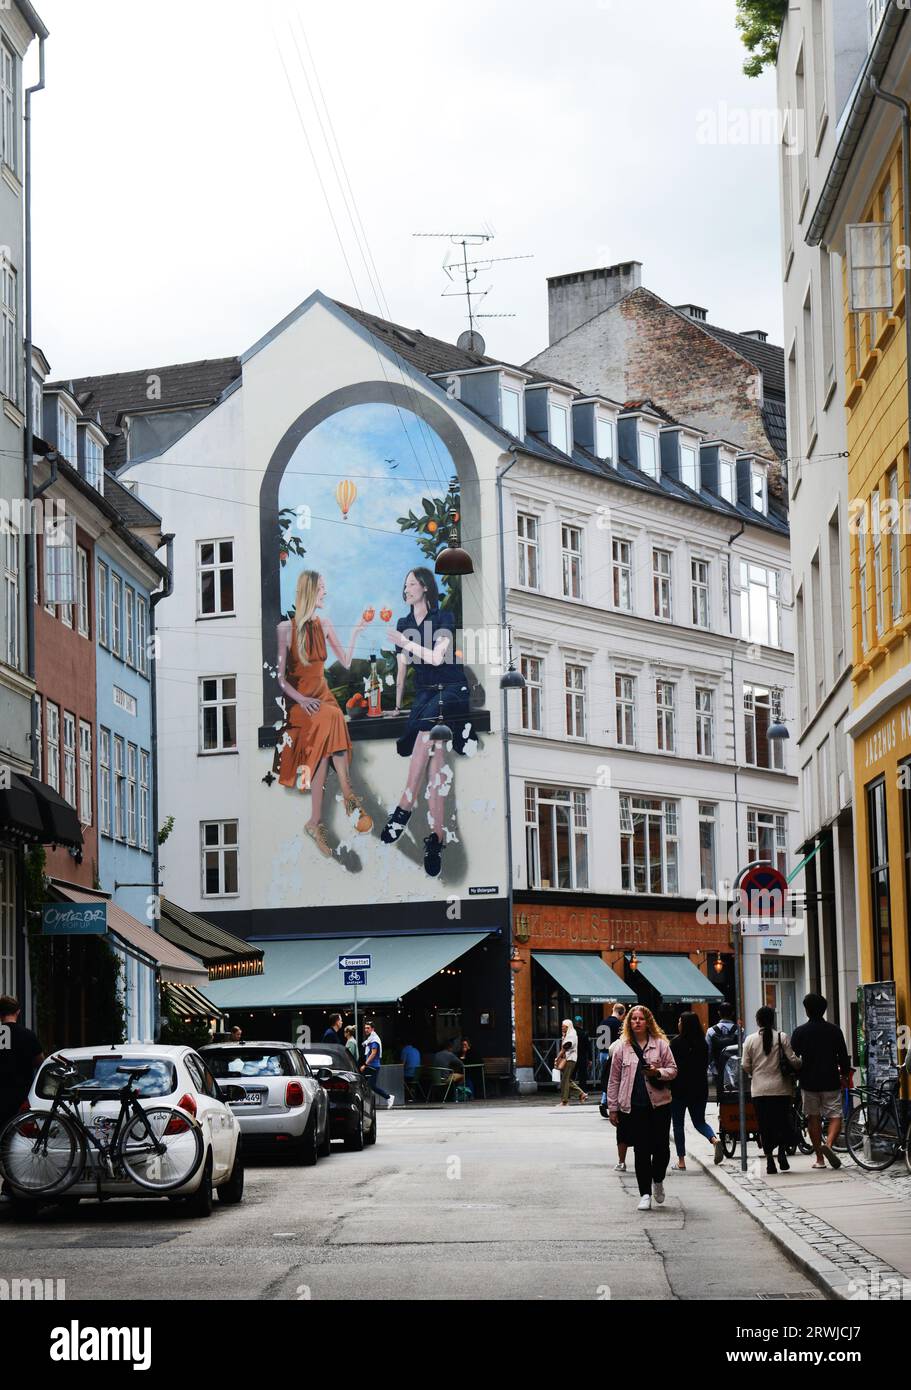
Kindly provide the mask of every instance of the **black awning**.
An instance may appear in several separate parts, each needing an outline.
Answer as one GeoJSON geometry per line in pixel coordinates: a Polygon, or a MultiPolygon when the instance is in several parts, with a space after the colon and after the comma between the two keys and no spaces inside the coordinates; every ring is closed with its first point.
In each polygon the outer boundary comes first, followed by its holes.
{"type": "Polygon", "coordinates": [[[45,841],[44,824],[36,796],[30,785],[32,778],[10,771],[8,786],[0,791],[0,837],[16,842],[35,844],[45,841]]]}
{"type": "Polygon", "coordinates": [[[36,802],[42,824],[41,841],[79,850],[83,847],[82,831],[76,810],[50,786],[24,774],[20,774],[19,779],[32,793],[36,802]]]}

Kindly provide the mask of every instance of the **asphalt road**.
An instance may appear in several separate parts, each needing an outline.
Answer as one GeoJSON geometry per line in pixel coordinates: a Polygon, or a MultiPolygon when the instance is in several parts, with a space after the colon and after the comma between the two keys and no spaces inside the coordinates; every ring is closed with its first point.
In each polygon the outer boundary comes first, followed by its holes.
{"type": "Polygon", "coordinates": [[[616,1175],[614,1134],[594,1103],[565,1110],[513,1103],[381,1113],[378,1144],[354,1155],[333,1144],[333,1154],[310,1170],[272,1159],[248,1165],[246,1197],[239,1207],[217,1207],[209,1220],[184,1219],[177,1205],[166,1201],[83,1203],[72,1209],[47,1209],[26,1224],[0,1217],[0,1278],[63,1279],[69,1299],[329,1299],[370,1295],[383,1299],[645,1299],[820,1298],[819,1293],[752,1221],[694,1164],[686,1174],[668,1173],[666,1205],[640,1215],[634,1174],[616,1175]]]}

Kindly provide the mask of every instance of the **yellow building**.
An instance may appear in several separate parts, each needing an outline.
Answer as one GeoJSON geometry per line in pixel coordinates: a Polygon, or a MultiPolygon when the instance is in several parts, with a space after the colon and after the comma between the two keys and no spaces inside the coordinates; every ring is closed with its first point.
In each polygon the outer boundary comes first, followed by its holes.
{"type": "MultiPolygon", "coordinates": [[[[807,240],[845,256],[843,319],[845,348],[853,652],[853,712],[848,724],[853,742],[857,889],[862,981],[895,979],[899,1024],[911,1018],[911,579],[911,478],[909,474],[909,294],[911,255],[909,228],[908,140],[901,138],[911,96],[911,26],[906,12],[889,6],[841,121],[838,148],[816,207],[809,217],[807,240]]],[[[839,468],[840,460],[820,461],[817,466],[839,468]]]]}

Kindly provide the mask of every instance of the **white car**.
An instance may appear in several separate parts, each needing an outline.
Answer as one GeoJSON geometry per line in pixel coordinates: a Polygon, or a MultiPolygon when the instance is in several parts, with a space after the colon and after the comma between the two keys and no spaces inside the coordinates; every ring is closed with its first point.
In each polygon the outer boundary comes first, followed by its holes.
{"type": "Polygon", "coordinates": [[[240,1123],[248,1153],[254,1148],[279,1152],[284,1149],[305,1165],[312,1165],[331,1152],[328,1098],[320,1082],[296,1046],[288,1041],[258,1041],[207,1045],[200,1051],[221,1086],[232,1088],[231,1106],[240,1123]],[[243,1093],[235,1099],[233,1093],[239,1087],[243,1093]]]}
{"type": "MultiPolygon", "coordinates": [[[[78,1178],[61,1187],[59,1197],[38,1192],[35,1198],[28,1196],[29,1158],[27,1135],[36,1129],[22,1124],[23,1137],[12,1144],[5,1129],[0,1163],[12,1188],[13,1199],[20,1209],[32,1207],[36,1201],[164,1195],[185,1202],[187,1213],[206,1218],[212,1211],[213,1188],[223,1203],[232,1204],[242,1200],[244,1176],[240,1126],[212,1072],[197,1052],[185,1046],[138,1043],[63,1049],[44,1062],[35,1077],[27,1102],[31,1111],[50,1111],[60,1088],[61,1062],[69,1063],[78,1075],[78,1097],[68,1103],[69,1113],[76,1112],[88,1133],[105,1144],[115,1136],[122,1104],[115,1094],[131,1079],[136,1101],[143,1112],[178,1113],[189,1121],[183,1133],[192,1154],[201,1146],[201,1157],[187,1181],[157,1193],[153,1182],[135,1182],[120,1164],[106,1165],[98,1146],[81,1138],[77,1127],[69,1126],[69,1134],[75,1134],[85,1160],[74,1159],[72,1167],[80,1169],[78,1178]],[[99,1099],[91,1097],[92,1088],[98,1088],[99,1099]],[[18,1163],[19,1185],[13,1164],[18,1163]]],[[[130,1158],[141,1152],[142,1144],[137,1130],[130,1158]]],[[[63,1173],[58,1151],[58,1170],[63,1173]]],[[[146,1125],[140,1117],[139,1130],[146,1125]]]]}

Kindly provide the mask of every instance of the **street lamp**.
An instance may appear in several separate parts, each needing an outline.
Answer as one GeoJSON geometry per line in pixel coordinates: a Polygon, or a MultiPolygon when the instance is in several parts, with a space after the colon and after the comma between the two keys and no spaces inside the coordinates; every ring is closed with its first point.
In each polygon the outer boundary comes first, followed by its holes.
{"type": "Polygon", "coordinates": [[[456,525],[458,518],[458,513],[453,510],[450,514],[450,527],[448,544],[438,555],[435,564],[435,573],[440,575],[453,576],[464,576],[474,573],[474,568],[472,560],[468,552],[459,546],[456,525]]]}

